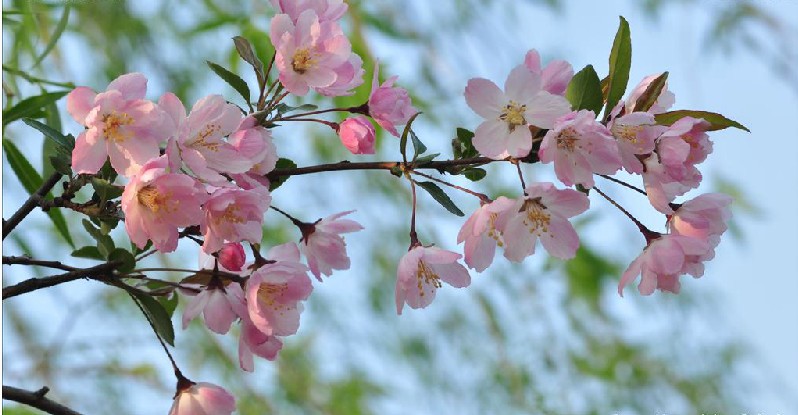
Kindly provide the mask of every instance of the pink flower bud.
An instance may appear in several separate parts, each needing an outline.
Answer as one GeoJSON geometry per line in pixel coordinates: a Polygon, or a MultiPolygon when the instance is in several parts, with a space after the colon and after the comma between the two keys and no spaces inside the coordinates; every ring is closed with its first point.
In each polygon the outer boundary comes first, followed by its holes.
{"type": "Polygon", "coordinates": [[[223,388],[209,383],[202,382],[191,385],[190,387],[182,390],[176,397],[168,415],[230,415],[236,409],[235,398],[223,388]]]}
{"type": "Polygon", "coordinates": [[[341,123],[339,129],[338,134],[342,142],[347,149],[354,154],[374,154],[375,128],[367,118],[363,116],[355,116],[357,117],[348,118],[341,123]]]}
{"type": "Polygon", "coordinates": [[[218,253],[218,259],[221,266],[230,271],[241,271],[246,259],[246,254],[243,247],[240,243],[226,243],[218,253]]]}

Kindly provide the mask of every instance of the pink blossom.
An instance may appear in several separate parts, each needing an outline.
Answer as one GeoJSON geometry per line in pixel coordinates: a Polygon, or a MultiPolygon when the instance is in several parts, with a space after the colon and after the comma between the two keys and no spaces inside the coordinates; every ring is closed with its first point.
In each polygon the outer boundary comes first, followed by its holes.
{"type": "Polygon", "coordinates": [[[442,287],[442,281],[456,288],[468,287],[471,281],[470,276],[466,268],[456,261],[461,258],[460,254],[432,246],[428,247],[418,245],[411,248],[401,259],[398,266],[395,296],[397,313],[401,314],[405,303],[415,309],[427,307],[434,300],[437,289],[442,287]]]}
{"type": "Polygon", "coordinates": [[[130,73],[118,77],[108,85],[106,91],[98,94],[86,87],[77,87],[67,95],[67,110],[76,121],[87,128],[77,137],[72,155],[72,168],[76,173],[92,174],[97,173],[109,156],[112,167],[121,175],[129,177],[137,173],[144,163],[159,156],[159,145],[173,133],[174,127],[167,115],[155,103],[143,99],[146,93],[147,79],[141,73],[130,73]]]}
{"type": "MultiPolygon", "coordinates": [[[[223,138],[235,131],[242,121],[242,114],[235,105],[227,103],[221,95],[210,95],[199,100],[194,106],[188,116],[185,115],[185,110],[179,99],[173,94],[164,94],[158,103],[168,112],[178,127],[176,138],[167,149],[173,168],[179,168],[181,160],[197,178],[208,183],[218,185],[227,184],[227,179],[220,173],[243,173],[251,169],[256,162],[242,152],[223,138]]],[[[265,143],[261,143],[261,152],[265,152],[265,143]]]]}
{"type": "Polygon", "coordinates": [[[201,206],[208,196],[201,184],[188,175],[168,172],[166,156],[162,156],[146,163],[127,185],[122,196],[121,204],[125,217],[125,227],[132,242],[140,248],[144,247],[149,239],[160,252],[171,252],[177,248],[178,228],[197,225],[202,218],[201,206]]]}
{"type": "Polygon", "coordinates": [[[303,224],[301,228],[303,236],[300,242],[300,248],[307,258],[308,265],[313,275],[321,282],[321,273],[329,277],[335,269],[344,270],[350,268],[350,260],[346,251],[346,244],[341,234],[362,230],[363,226],[351,219],[339,219],[355,211],[347,211],[332,215],[320,220],[313,224],[303,224]]]}
{"type": "Polygon", "coordinates": [[[229,174],[241,188],[250,189],[261,187],[269,188],[269,180],[264,176],[275,168],[278,158],[277,151],[272,141],[270,130],[258,125],[254,117],[250,116],[243,119],[237,130],[229,136],[229,142],[242,156],[253,163],[251,168],[245,173],[229,174]]]}
{"type": "Polygon", "coordinates": [[[541,77],[541,88],[549,93],[563,96],[574,74],[573,68],[568,62],[560,60],[555,60],[548,63],[545,68],[541,68],[541,61],[539,53],[534,49],[527,51],[524,64],[527,69],[541,77]]]}
{"type": "Polygon", "coordinates": [[[618,291],[621,296],[624,287],[635,279],[638,275],[642,276],[638,288],[640,293],[644,295],[651,295],[655,289],[678,293],[680,289],[679,276],[688,272],[695,277],[703,276],[703,266],[702,262],[710,257],[712,248],[706,241],[682,235],[667,234],[659,237],[650,242],[640,255],[632,262],[623,274],[619,283],[618,291]]]}
{"type": "Polygon", "coordinates": [[[654,115],[647,112],[633,112],[616,118],[611,118],[608,127],[612,134],[616,139],[623,166],[626,172],[640,174],[643,172],[643,164],[638,156],[644,156],[653,152],[655,147],[655,141],[667,127],[655,125],[654,115]]]}
{"type": "Polygon", "coordinates": [[[707,241],[713,247],[718,245],[720,237],[728,228],[728,222],[731,218],[731,213],[728,207],[733,200],[730,196],[718,193],[701,194],[695,198],[681,204],[669,219],[668,226],[672,234],[687,236],[707,241]]]}
{"type": "Polygon", "coordinates": [[[473,144],[482,155],[495,159],[502,159],[508,157],[525,157],[532,149],[532,135],[528,126],[551,128],[557,118],[570,112],[570,104],[563,97],[551,94],[541,89],[541,77],[521,65],[511,71],[506,81],[503,93],[493,82],[486,79],[476,78],[469,80],[465,90],[466,101],[472,110],[486,120],[476,128],[473,144]]]}
{"type": "Polygon", "coordinates": [[[495,200],[482,205],[465,222],[458,234],[457,240],[458,244],[465,242],[464,249],[465,262],[470,267],[481,273],[492,263],[495,254],[496,246],[503,247],[504,241],[500,230],[503,226],[511,209],[515,204],[514,200],[501,196],[495,200]]]}
{"type": "Polygon", "coordinates": [[[194,384],[178,393],[170,410],[168,415],[231,415],[236,408],[235,399],[231,394],[224,389],[216,385],[204,382],[194,384]]]}
{"type": "Polygon", "coordinates": [[[311,281],[307,274],[308,268],[299,262],[299,251],[296,244],[289,243],[273,247],[265,257],[269,262],[253,272],[247,284],[246,294],[249,317],[254,325],[266,335],[283,336],[295,334],[299,326],[299,319],[302,308],[300,301],[307,299],[312,290],[311,281]]]}
{"type": "Polygon", "coordinates": [[[548,131],[543,140],[538,155],[542,163],[554,163],[555,172],[559,180],[569,186],[579,184],[591,189],[594,185],[593,174],[613,174],[621,168],[621,161],[616,142],[607,128],[596,120],[593,111],[582,110],[577,112],[573,112],[557,120],[553,128],[548,131]]]}
{"type": "Polygon", "coordinates": [[[405,89],[393,86],[398,77],[394,76],[389,78],[380,85],[379,82],[379,61],[375,65],[372,83],[372,90],[368,102],[368,111],[370,116],[381,126],[395,136],[400,136],[395,126],[406,124],[412,116],[418,112],[412,105],[410,97],[405,89]]]}
{"type": "Polygon", "coordinates": [[[366,117],[362,116],[358,116],[348,118],[340,123],[338,134],[344,146],[353,154],[374,154],[375,131],[374,127],[366,117]]]}
{"type": "Polygon", "coordinates": [[[336,80],[330,86],[315,88],[319,94],[330,97],[346,96],[354,94],[354,89],[362,84],[365,71],[362,66],[363,63],[362,58],[355,53],[352,53],[347,61],[338,66],[335,70],[336,76],[336,80]]]}
{"type": "MultiPolygon", "coordinates": [[[[630,113],[636,111],[635,104],[649,86],[649,84],[662,74],[654,74],[645,77],[632,91],[626,101],[625,108],[625,113],[630,113]]],[[[658,114],[667,111],[675,102],[675,95],[670,91],[668,90],[667,81],[653,106],[646,112],[653,114],[658,114]]]]}
{"type": "Polygon", "coordinates": [[[567,219],[586,211],[589,206],[589,200],[585,194],[571,189],[556,189],[552,183],[533,183],[526,190],[526,195],[516,201],[502,230],[505,243],[504,256],[513,262],[520,262],[526,257],[534,253],[538,237],[551,256],[563,259],[569,259],[574,257],[579,245],[578,235],[567,219]]]}
{"type": "Polygon", "coordinates": [[[278,353],[282,349],[283,343],[279,337],[265,334],[258,329],[251,321],[246,313],[242,317],[242,321],[239,339],[239,346],[238,350],[240,367],[244,370],[250,372],[254,372],[254,361],[253,357],[256,355],[271,361],[275,359],[278,353]]]}
{"type": "Polygon", "coordinates": [[[211,253],[216,252],[224,246],[224,242],[235,242],[248,241],[252,243],[259,243],[262,237],[262,230],[263,216],[271,201],[271,196],[266,188],[260,187],[246,190],[237,188],[220,188],[214,191],[203,207],[204,214],[200,229],[205,239],[202,248],[204,252],[211,253]]]}
{"type": "Polygon", "coordinates": [[[658,141],[655,152],[644,161],[645,169],[643,175],[644,184],[651,204],[659,211],[669,215],[674,212],[669,205],[675,198],[698,186],[702,178],[701,172],[694,166],[705,159],[712,149],[712,145],[704,131],[710,125],[701,119],[685,117],[672,125],[663,133],[658,141]]]}
{"type": "Polygon", "coordinates": [[[182,318],[182,326],[185,331],[191,321],[201,313],[207,327],[212,331],[219,334],[226,334],[229,330],[231,325],[237,318],[246,313],[243,291],[239,284],[233,282],[225,286],[217,278],[209,286],[201,290],[187,305],[182,318]]]}
{"type": "Polygon", "coordinates": [[[334,21],[340,19],[348,9],[348,5],[342,0],[270,0],[273,7],[280,13],[287,14],[295,23],[303,11],[308,10],[313,10],[319,18],[320,21],[334,21]]]}
{"type": "Polygon", "coordinates": [[[218,260],[220,265],[225,269],[236,272],[237,271],[241,271],[243,266],[246,261],[246,254],[243,247],[240,243],[225,243],[222,248],[218,252],[218,260]]]}
{"type": "Polygon", "coordinates": [[[272,20],[270,30],[271,41],[276,50],[275,63],[279,73],[279,80],[286,90],[295,95],[304,96],[311,89],[333,87],[339,77],[347,77],[352,52],[350,43],[336,22],[321,20],[313,9],[306,9],[300,13],[295,22],[286,14],[278,14],[272,20]]]}

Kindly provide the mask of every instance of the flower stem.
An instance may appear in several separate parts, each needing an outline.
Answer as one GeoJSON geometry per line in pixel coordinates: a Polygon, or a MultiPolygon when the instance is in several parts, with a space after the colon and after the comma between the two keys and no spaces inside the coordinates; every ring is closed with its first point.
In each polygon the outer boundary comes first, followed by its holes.
{"type": "Polygon", "coordinates": [[[647,196],[647,193],[643,190],[635,186],[630,184],[623,181],[607,175],[599,174],[599,176],[608,180],[616,183],[633,190],[646,196],[647,196]]]}
{"type": "Polygon", "coordinates": [[[468,189],[462,187],[434,177],[430,175],[413,170],[410,170],[411,173],[421,176],[442,184],[464,192],[470,194],[479,198],[482,203],[488,203],[492,201],[487,195],[468,189]]]}
{"type": "Polygon", "coordinates": [[[650,230],[645,226],[629,212],[614,200],[604,193],[598,187],[594,186],[593,189],[614,206],[627,216],[638,228],[644,236],[648,242],[660,236],[660,234],[656,232],[650,230]]]}

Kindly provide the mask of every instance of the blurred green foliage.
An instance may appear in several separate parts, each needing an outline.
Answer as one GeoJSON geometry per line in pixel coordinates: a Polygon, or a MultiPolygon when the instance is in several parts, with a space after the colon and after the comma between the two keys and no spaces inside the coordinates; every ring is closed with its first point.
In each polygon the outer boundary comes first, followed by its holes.
{"type": "MultiPolygon", "coordinates": [[[[712,315],[712,303],[689,298],[648,297],[644,306],[629,298],[619,311],[614,287],[623,267],[586,242],[572,262],[522,265],[497,264],[469,289],[445,294],[430,309],[396,318],[392,297],[396,262],[406,249],[409,196],[405,184],[388,174],[356,172],[294,178],[276,192],[275,204],[311,218],[354,207],[368,231],[348,239],[353,255],[353,270],[321,284],[308,302],[299,335],[289,338],[276,363],[261,362],[253,376],[238,369],[235,334],[219,337],[195,325],[176,336],[178,358],[191,378],[214,381],[235,393],[241,414],[374,414],[415,412],[438,413],[648,413],[654,408],[667,408],[674,413],[727,412],[739,407],[745,380],[737,375],[740,349],[723,337],[681,334],[682,327],[694,323],[709,331],[717,323],[700,315],[712,315]],[[653,338],[635,332],[645,318],[659,329],[653,338]]],[[[255,73],[237,56],[231,37],[241,35],[250,40],[259,58],[267,63],[273,52],[268,37],[268,18],[273,12],[266,1],[183,0],[177,1],[44,1],[12,0],[4,1],[3,109],[9,109],[28,97],[72,88],[72,82],[100,88],[122,72],[145,71],[155,91],[173,91],[187,104],[213,90],[242,105],[232,88],[216,79],[203,61],[219,62],[254,86],[255,73]]],[[[103,287],[90,289],[77,285],[53,289],[70,291],[60,315],[66,317],[52,339],[39,332],[48,310],[19,300],[4,304],[4,337],[13,339],[14,348],[4,347],[4,356],[22,363],[23,370],[4,369],[4,381],[49,386],[69,405],[90,413],[139,414],[154,410],[144,395],[169,404],[174,381],[151,333],[124,291],[103,287]]],[[[426,2],[352,1],[345,25],[355,51],[365,59],[366,82],[353,96],[334,99],[336,106],[358,105],[367,100],[377,40],[397,42],[422,57],[461,52],[440,49],[441,39],[463,28],[496,0],[446,0],[429,10],[436,25],[421,25],[412,17],[426,2]]],[[[277,147],[290,153],[299,164],[341,160],[346,154],[327,130],[276,128],[277,147]]],[[[753,2],[716,2],[718,20],[709,38],[728,46],[727,34],[750,21],[777,27],[779,22],[759,11],[753,2]]],[[[66,260],[70,251],[44,224],[35,233],[13,234],[3,252],[66,260]],[[46,234],[48,247],[36,242],[46,234]]],[[[405,83],[422,112],[450,97],[428,64],[418,68],[418,78],[405,83]]],[[[458,225],[428,200],[421,232],[424,243],[440,241],[458,225]]],[[[263,246],[298,239],[297,232],[286,222],[268,214],[263,246]]],[[[31,115],[63,134],[58,106],[51,105],[31,115]]],[[[191,255],[151,256],[152,265],[185,267],[196,260],[191,255]]],[[[31,141],[32,130],[5,129],[3,140],[31,141]]],[[[52,143],[43,139],[41,164],[47,177],[52,143]]],[[[435,128],[448,123],[439,112],[425,111],[427,122],[435,128]]],[[[77,247],[91,242],[90,235],[72,228],[77,247]]],[[[534,2],[562,12],[564,1],[547,0],[534,2]]],[[[35,413],[10,404],[3,411],[18,414],[35,413]]],[[[645,2],[653,14],[665,6],[662,1],[645,2]]],[[[490,194],[500,194],[502,183],[487,184],[490,194]]],[[[386,154],[390,137],[380,137],[382,152],[386,154]]],[[[384,79],[390,66],[400,62],[382,62],[384,79]]],[[[111,233],[121,247],[125,235],[111,233]]],[[[71,224],[80,218],[67,211],[71,224]]]]}

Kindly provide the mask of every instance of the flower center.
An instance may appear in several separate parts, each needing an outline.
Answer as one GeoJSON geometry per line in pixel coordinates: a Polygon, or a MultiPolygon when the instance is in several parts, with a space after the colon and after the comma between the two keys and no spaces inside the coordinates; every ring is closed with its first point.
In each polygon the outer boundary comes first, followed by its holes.
{"type": "Polygon", "coordinates": [[[557,145],[558,149],[565,150],[571,152],[577,147],[577,143],[579,140],[579,136],[577,132],[571,127],[567,127],[560,132],[557,137],[557,145]]]}
{"type": "Polygon", "coordinates": [[[417,287],[422,298],[425,295],[424,288],[425,284],[429,284],[436,288],[441,288],[442,284],[438,275],[434,271],[434,270],[421,260],[419,260],[418,265],[416,272],[417,282],[417,287]]]}
{"type": "Polygon", "coordinates": [[[221,128],[221,126],[217,124],[208,124],[196,135],[195,139],[191,142],[190,146],[195,148],[202,147],[214,152],[218,151],[220,146],[220,142],[209,142],[208,138],[216,134],[221,128]]]}
{"type": "Polygon", "coordinates": [[[294,54],[292,61],[292,67],[294,71],[300,74],[303,74],[317,64],[315,60],[308,49],[298,49],[294,54]]]}
{"type": "Polygon", "coordinates": [[[525,211],[526,214],[523,222],[528,228],[530,233],[548,232],[548,227],[550,223],[550,214],[546,213],[546,207],[542,205],[539,198],[533,198],[524,202],[520,211],[525,211]]]}
{"type": "Polygon", "coordinates": [[[510,131],[514,131],[515,128],[526,124],[524,113],[526,109],[526,105],[521,105],[511,100],[505,107],[503,112],[500,114],[499,119],[507,122],[510,131]]]}
{"type": "Polygon", "coordinates": [[[288,288],[288,283],[274,284],[267,283],[259,285],[257,296],[260,302],[269,307],[276,310],[283,307],[283,304],[277,300],[288,288]]]}
{"type": "Polygon", "coordinates": [[[244,223],[244,217],[237,215],[240,209],[238,205],[232,204],[234,205],[230,205],[225,209],[223,214],[214,218],[214,223],[218,225],[222,222],[227,222],[231,223],[236,224],[244,223]]]}
{"type": "Polygon", "coordinates": [[[166,213],[170,213],[175,211],[176,207],[171,199],[169,194],[164,194],[159,192],[156,187],[149,185],[138,191],[137,196],[138,202],[143,205],[151,211],[156,214],[163,210],[166,213]]]}
{"type": "Polygon", "coordinates": [[[498,213],[490,213],[489,215],[487,235],[491,238],[494,239],[499,247],[503,247],[504,244],[503,239],[500,233],[496,228],[495,223],[498,218],[498,213]]]}
{"type": "Polygon", "coordinates": [[[103,135],[108,140],[120,143],[124,141],[131,136],[130,132],[124,131],[121,127],[132,124],[134,120],[126,113],[120,113],[116,111],[113,111],[108,114],[103,115],[102,120],[104,124],[103,131],[103,135]]]}
{"type": "Polygon", "coordinates": [[[611,132],[616,138],[624,140],[632,144],[637,144],[638,140],[637,136],[639,132],[644,128],[640,125],[625,125],[617,123],[611,127],[611,132]]]}

